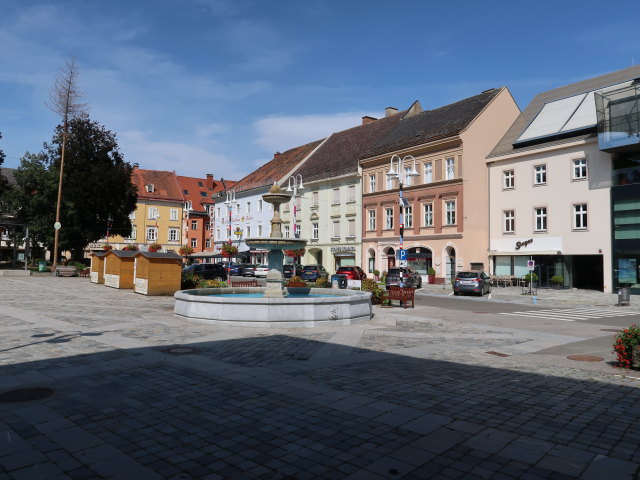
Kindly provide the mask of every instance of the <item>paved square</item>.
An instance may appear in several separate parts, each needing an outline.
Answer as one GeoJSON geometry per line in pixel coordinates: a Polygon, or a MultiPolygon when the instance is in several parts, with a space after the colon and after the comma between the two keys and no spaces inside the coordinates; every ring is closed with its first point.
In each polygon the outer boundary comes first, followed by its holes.
{"type": "Polygon", "coordinates": [[[425,310],[379,309],[370,325],[288,330],[222,327],[188,321],[172,315],[172,297],[146,297],[93,284],[81,278],[32,277],[0,280],[0,393],[27,387],[49,387],[55,393],[41,400],[0,404],[0,479],[245,479],[552,478],[638,478],[640,447],[640,381],[609,368],[550,361],[545,356],[529,354],[570,340],[565,336],[431,319],[425,310]],[[167,346],[196,348],[193,353],[167,354],[167,346]],[[486,355],[487,350],[507,352],[509,357],[486,355]]]}

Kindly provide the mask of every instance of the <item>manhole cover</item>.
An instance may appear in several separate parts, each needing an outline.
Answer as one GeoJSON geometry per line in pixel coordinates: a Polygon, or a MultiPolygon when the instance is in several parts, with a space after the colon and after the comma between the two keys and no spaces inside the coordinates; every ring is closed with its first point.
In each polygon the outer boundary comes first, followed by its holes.
{"type": "Polygon", "coordinates": [[[499,353],[501,352],[489,351],[485,352],[485,353],[493,355],[500,357],[506,357],[510,356],[509,354],[499,353]]]}
{"type": "Polygon", "coordinates": [[[54,390],[42,387],[34,387],[32,388],[26,388],[11,390],[0,394],[0,403],[14,403],[31,401],[43,399],[53,395],[54,390]]]}
{"type": "Polygon", "coordinates": [[[622,330],[618,329],[600,329],[600,331],[609,332],[619,333],[622,330]]]}
{"type": "Polygon", "coordinates": [[[599,362],[604,360],[604,358],[596,356],[586,355],[571,355],[566,358],[574,361],[589,362],[599,362]]]}
{"type": "Polygon", "coordinates": [[[171,348],[167,348],[160,350],[164,353],[175,355],[183,355],[197,353],[201,351],[196,348],[188,347],[169,347],[171,348]]]}

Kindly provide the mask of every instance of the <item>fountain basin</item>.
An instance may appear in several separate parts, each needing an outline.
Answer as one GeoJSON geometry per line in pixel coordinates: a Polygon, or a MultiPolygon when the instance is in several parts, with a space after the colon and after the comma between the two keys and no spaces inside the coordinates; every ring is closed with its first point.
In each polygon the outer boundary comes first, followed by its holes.
{"type": "Polygon", "coordinates": [[[369,321],[372,313],[371,296],[370,292],[316,288],[311,288],[309,293],[313,295],[331,295],[326,297],[314,296],[300,296],[279,298],[259,297],[245,294],[264,293],[265,288],[206,288],[179,291],[174,294],[175,300],[174,313],[180,316],[209,323],[242,326],[293,328],[312,327],[324,325],[347,325],[369,321]],[[238,295],[225,295],[234,293],[238,295]]]}

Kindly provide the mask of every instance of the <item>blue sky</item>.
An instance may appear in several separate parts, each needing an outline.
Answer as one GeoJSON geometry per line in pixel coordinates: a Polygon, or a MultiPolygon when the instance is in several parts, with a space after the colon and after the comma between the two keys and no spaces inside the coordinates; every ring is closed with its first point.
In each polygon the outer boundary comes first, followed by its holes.
{"type": "Polygon", "coordinates": [[[45,107],[49,91],[62,67],[75,55],[80,72],[79,81],[92,118],[117,133],[120,149],[128,161],[149,169],[174,170],[180,175],[221,177],[238,179],[271,159],[273,154],[359,124],[362,115],[382,116],[386,106],[405,108],[418,99],[427,110],[500,86],[508,86],[521,109],[539,92],[640,63],[640,2],[622,1],[455,2],[352,0],[111,0],[104,2],[89,0],[2,0],[0,7],[0,147],[7,156],[4,166],[16,167],[25,151],[41,151],[43,141],[49,141],[59,118],[45,107]]]}

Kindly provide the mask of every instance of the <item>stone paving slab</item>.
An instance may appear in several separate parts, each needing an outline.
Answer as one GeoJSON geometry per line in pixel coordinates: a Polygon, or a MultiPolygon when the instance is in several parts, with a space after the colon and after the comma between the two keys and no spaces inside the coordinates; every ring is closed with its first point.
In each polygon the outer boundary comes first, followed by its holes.
{"type": "Polygon", "coordinates": [[[231,479],[548,478],[638,478],[640,451],[640,381],[608,366],[573,365],[548,355],[530,355],[537,347],[559,345],[578,337],[444,321],[424,316],[428,310],[394,315],[390,321],[380,312],[370,324],[345,327],[288,330],[223,327],[185,321],[172,315],[170,297],[151,298],[92,284],[81,278],[30,277],[0,280],[0,394],[16,387],[40,386],[54,389],[54,395],[32,402],[0,403],[0,478],[231,479]],[[192,354],[168,355],[164,348],[177,345],[195,348],[192,354]],[[505,358],[485,354],[485,348],[515,349],[505,358]],[[23,291],[38,291],[37,297],[26,299],[23,291]]]}

